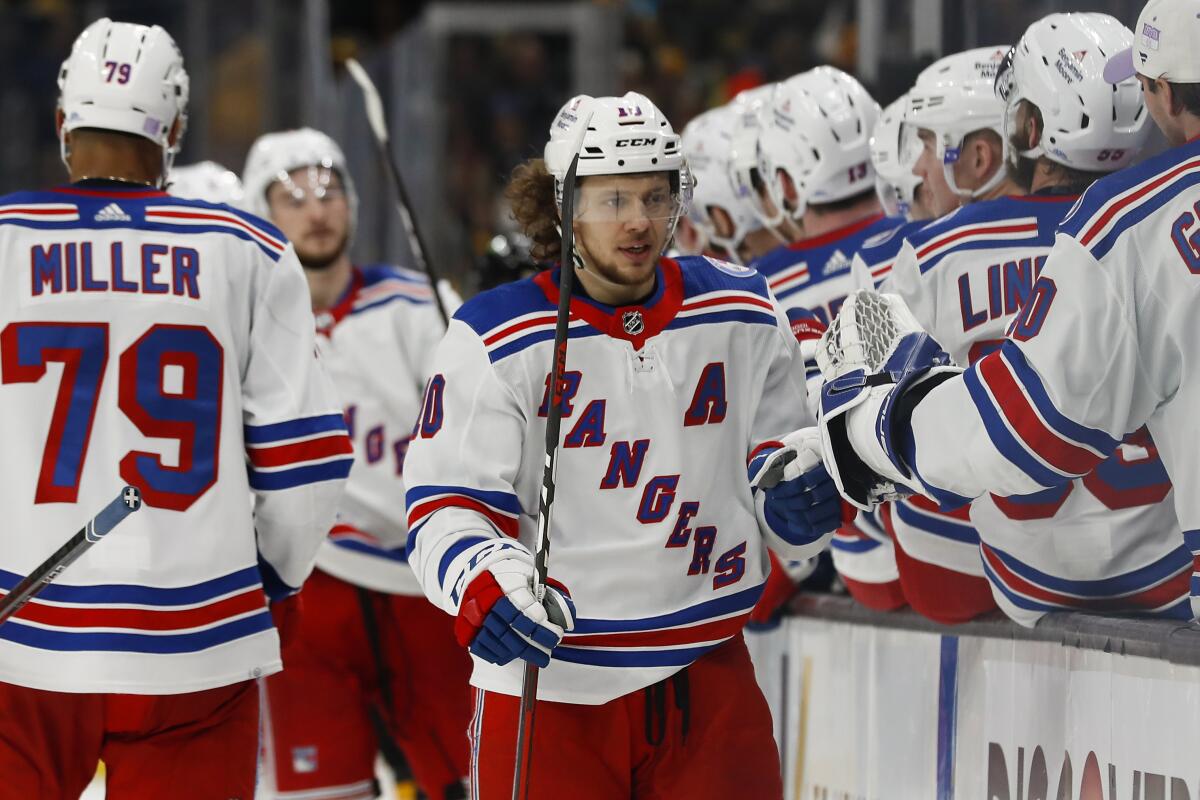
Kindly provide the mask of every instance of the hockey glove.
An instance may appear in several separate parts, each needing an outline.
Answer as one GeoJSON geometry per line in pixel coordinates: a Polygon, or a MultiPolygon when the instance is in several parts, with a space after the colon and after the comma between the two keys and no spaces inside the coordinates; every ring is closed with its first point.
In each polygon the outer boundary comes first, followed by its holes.
{"type": "Polygon", "coordinates": [[[495,560],[471,580],[465,591],[455,623],[455,638],[475,655],[491,663],[505,665],[518,657],[542,668],[548,666],[551,652],[560,642],[565,632],[573,629],[575,617],[574,607],[566,587],[557,582],[548,581],[542,603],[536,601],[531,587],[534,573],[533,561],[517,557],[495,560]]]}
{"type": "Polygon", "coordinates": [[[920,492],[920,483],[905,463],[898,444],[897,431],[906,430],[914,404],[937,384],[961,372],[936,341],[922,329],[900,297],[862,289],[850,295],[822,340],[816,356],[824,378],[818,422],[826,463],[842,496],[859,508],[868,510],[881,502],[920,492]]]}
{"type": "Polygon", "coordinates": [[[820,459],[820,440],[816,429],[806,428],[787,435],[771,449],[761,449],[752,457],[748,470],[760,529],[768,541],[768,545],[789,559],[800,560],[812,557],[824,549],[834,530],[841,525],[842,506],[837,489],[820,459]]]}

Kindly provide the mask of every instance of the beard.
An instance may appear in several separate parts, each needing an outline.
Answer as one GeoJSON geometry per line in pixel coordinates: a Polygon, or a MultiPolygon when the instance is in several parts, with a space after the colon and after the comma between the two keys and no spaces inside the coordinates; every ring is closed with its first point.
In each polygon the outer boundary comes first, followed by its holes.
{"type": "Polygon", "coordinates": [[[338,241],[334,246],[320,250],[313,250],[294,244],[297,257],[301,264],[305,269],[317,271],[324,270],[333,264],[347,249],[349,237],[348,231],[338,241]]]}

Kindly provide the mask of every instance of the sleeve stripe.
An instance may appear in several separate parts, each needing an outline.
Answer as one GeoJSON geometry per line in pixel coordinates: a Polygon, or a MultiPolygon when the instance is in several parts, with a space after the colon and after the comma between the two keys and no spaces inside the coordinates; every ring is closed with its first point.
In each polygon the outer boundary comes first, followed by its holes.
{"type": "Polygon", "coordinates": [[[1064,482],[1067,477],[1049,468],[1037,458],[1029,453],[1009,429],[998,411],[995,403],[979,377],[977,367],[995,356],[993,355],[985,358],[963,373],[964,382],[979,414],[993,446],[1015,466],[1039,484],[1046,487],[1056,486],[1064,482]]]}
{"type": "Polygon", "coordinates": [[[468,487],[451,485],[421,485],[410,488],[406,494],[406,502],[410,507],[419,501],[444,495],[460,495],[475,499],[492,507],[501,512],[517,516],[522,513],[522,508],[515,494],[503,491],[477,489],[468,487]]]}
{"type": "Polygon", "coordinates": [[[978,532],[971,526],[946,517],[925,512],[901,501],[894,504],[894,514],[901,522],[926,534],[953,541],[971,545],[978,545],[980,541],[978,532]]]}
{"type": "Polygon", "coordinates": [[[569,634],[564,637],[562,645],[580,647],[659,647],[700,644],[727,639],[742,629],[751,612],[747,610],[734,616],[700,623],[689,627],[671,628],[661,630],[580,635],[569,634]]]}
{"type": "Polygon", "coordinates": [[[252,469],[248,471],[249,484],[252,489],[263,491],[282,490],[324,481],[345,479],[349,474],[354,461],[351,457],[312,465],[302,466],[286,470],[270,472],[260,472],[252,469]]]}
{"type": "Polygon", "coordinates": [[[438,569],[438,586],[444,585],[445,576],[454,560],[465,551],[474,545],[489,541],[491,537],[476,535],[462,536],[445,550],[440,559],[438,569]]]}
{"type": "Polygon", "coordinates": [[[320,433],[335,432],[346,433],[346,425],[341,413],[333,413],[261,425],[244,425],[244,439],[247,444],[262,444],[278,442],[310,436],[320,433]]]}
{"type": "Polygon", "coordinates": [[[443,497],[421,502],[411,507],[409,513],[409,527],[414,528],[435,512],[444,508],[462,508],[474,511],[482,515],[500,532],[515,539],[518,535],[519,529],[518,519],[514,516],[507,516],[488,505],[470,497],[448,495],[443,497]]]}
{"type": "MultiPolygon", "coordinates": [[[[1051,469],[1065,476],[1077,476],[1087,474],[1118,445],[1115,441],[1107,451],[1096,451],[1086,444],[1081,444],[1061,432],[1043,417],[1035,400],[1023,390],[1028,386],[1017,380],[1002,352],[983,359],[972,370],[982,385],[993,398],[993,410],[1001,411],[1000,422],[1018,437],[1022,447],[1038,460],[1051,469]]],[[[1061,479],[1046,485],[1062,483],[1061,479]]]]}
{"type": "Polygon", "coordinates": [[[1105,458],[1120,444],[1120,440],[1110,436],[1104,431],[1082,425],[1063,415],[1051,401],[1038,375],[1015,344],[1007,343],[1001,347],[1001,353],[1010,369],[1034,404],[1041,415],[1062,437],[1091,450],[1093,454],[1105,458]]]}
{"type": "Polygon", "coordinates": [[[252,447],[247,449],[249,459],[254,468],[263,468],[278,467],[325,459],[340,455],[353,455],[353,449],[349,439],[343,432],[323,437],[269,447],[252,447]]]}

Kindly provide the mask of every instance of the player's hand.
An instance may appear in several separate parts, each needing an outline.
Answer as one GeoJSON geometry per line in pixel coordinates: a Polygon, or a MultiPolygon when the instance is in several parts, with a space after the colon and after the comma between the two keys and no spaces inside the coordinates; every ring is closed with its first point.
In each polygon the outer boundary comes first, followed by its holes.
{"type": "Polygon", "coordinates": [[[824,548],[824,539],[842,524],[842,505],[837,488],[821,460],[820,437],[816,428],[805,428],[784,437],[775,449],[759,454],[750,462],[750,483],[756,496],[756,505],[760,526],[792,547],[815,546],[804,558],[824,548]]]}
{"type": "Polygon", "coordinates": [[[548,579],[544,599],[538,604],[532,591],[533,565],[524,558],[504,558],[492,563],[467,585],[454,626],[457,639],[475,655],[491,663],[505,665],[518,657],[541,668],[548,666],[551,652],[559,643],[566,632],[574,628],[575,610],[566,586],[548,579]]]}

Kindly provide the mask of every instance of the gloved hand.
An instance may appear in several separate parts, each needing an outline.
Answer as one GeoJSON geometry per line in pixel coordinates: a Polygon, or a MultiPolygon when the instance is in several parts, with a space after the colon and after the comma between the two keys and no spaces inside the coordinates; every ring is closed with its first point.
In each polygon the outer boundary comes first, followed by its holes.
{"type": "Polygon", "coordinates": [[[517,556],[495,560],[471,580],[464,593],[455,623],[455,638],[475,655],[492,663],[504,665],[518,657],[539,667],[548,667],[551,651],[574,626],[575,610],[566,586],[548,579],[544,599],[538,604],[531,589],[534,572],[533,560],[517,556]]]}
{"type": "Polygon", "coordinates": [[[814,428],[805,428],[787,435],[771,449],[761,450],[750,462],[749,473],[760,528],[765,535],[776,540],[773,544],[776,550],[790,559],[799,560],[812,557],[824,549],[834,531],[841,523],[843,511],[837,488],[821,461],[819,432],[814,428]]]}

